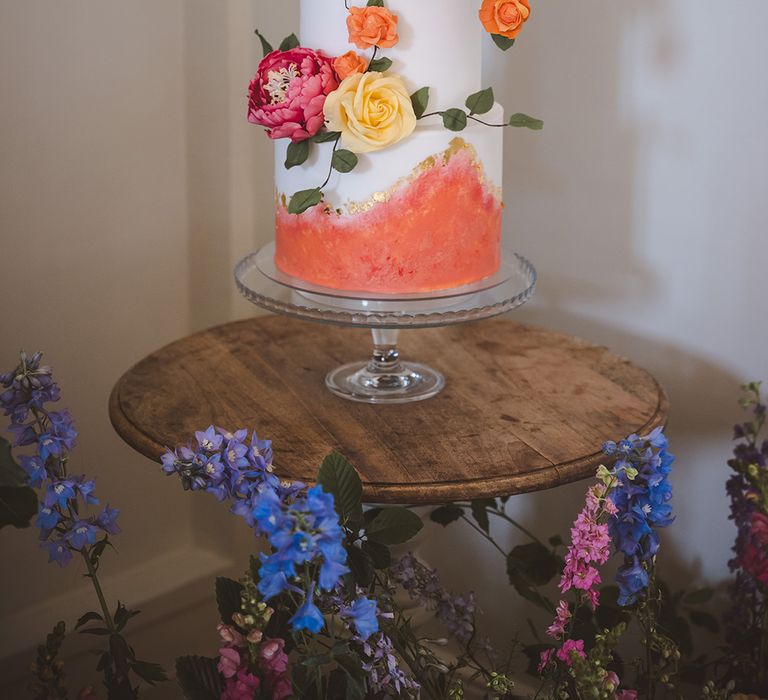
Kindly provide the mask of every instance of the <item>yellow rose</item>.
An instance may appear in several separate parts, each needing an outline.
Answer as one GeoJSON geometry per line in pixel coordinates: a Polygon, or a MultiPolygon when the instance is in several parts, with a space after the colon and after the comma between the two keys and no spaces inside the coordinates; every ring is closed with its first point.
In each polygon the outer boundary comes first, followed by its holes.
{"type": "Polygon", "coordinates": [[[350,75],[342,81],[337,90],[329,94],[324,104],[324,113],[329,131],[341,131],[341,143],[343,147],[356,153],[366,153],[389,147],[414,132],[417,121],[408,91],[399,75],[374,72],[350,75]]]}

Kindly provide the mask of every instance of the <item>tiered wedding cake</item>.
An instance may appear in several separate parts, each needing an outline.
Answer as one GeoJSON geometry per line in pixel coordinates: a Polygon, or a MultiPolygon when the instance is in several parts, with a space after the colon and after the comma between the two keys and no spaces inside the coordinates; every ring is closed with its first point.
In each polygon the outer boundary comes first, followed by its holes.
{"type": "MultiPolygon", "coordinates": [[[[278,50],[266,56],[251,86],[250,120],[267,127],[276,144],[276,265],[285,273],[324,287],[365,292],[425,292],[463,286],[494,274],[500,266],[502,205],[501,196],[504,128],[503,109],[481,85],[481,46],[484,26],[509,45],[527,17],[528,0],[486,0],[478,18],[479,0],[373,0],[366,5],[363,0],[318,0],[301,0],[301,45],[289,37],[278,50]],[[505,7],[507,15],[487,15],[496,5],[505,7]],[[509,7],[519,11],[510,17],[509,7]]],[[[537,127],[534,120],[519,125],[537,127]]]]}

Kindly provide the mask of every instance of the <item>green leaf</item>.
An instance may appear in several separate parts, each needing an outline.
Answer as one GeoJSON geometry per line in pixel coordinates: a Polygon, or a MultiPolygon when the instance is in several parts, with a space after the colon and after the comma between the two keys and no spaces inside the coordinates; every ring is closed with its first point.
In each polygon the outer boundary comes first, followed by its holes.
{"type": "Polygon", "coordinates": [[[429,87],[422,87],[411,95],[411,101],[415,115],[419,119],[425,114],[429,101],[429,87]]]}
{"type": "Polygon", "coordinates": [[[391,68],[392,64],[392,60],[386,57],[381,57],[370,61],[368,68],[368,72],[384,72],[391,68]]]}
{"type": "Polygon", "coordinates": [[[543,121],[529,116],[522,113],[516,113],[509,118],[509,126],[521,128],[520,127],[538,131],[543,129],[544,125],[543,121]]]}
{"type": "Polygon", "coordinates": [[[187,700],[219,700],[225,688],[223,679],[219,674],[217,668],[217,660],[198,656],[188,656],[176,659],[176,674],[177,680],[187,700]]]}
{"type": "Polygon", "coordinates": [[[690,592],[684,598],[685,605],[702,605],[708,603],[712,598],[714,594],[714,590],[710,588],[705,588],[690,592]]]}
{"type": "Polygon", "coordinates": [[[348,560],[348,564],[356,584],[361,587],[366,588],[371,585],[374,575],[374,567],[370,556],[361,549],[355,546],[347,546],[348,560]]]}
{"type": "Polygon", "coordinates": [[[341,655],[335,658],[337,665],[347,674],[347,689],[346,696],[347,700],[363,700],[366,694],[366,676],[364,671],[358,658],[352,655],[341,655]]]}
{"type": "Polygon", "coordinates": [[[241,606],[241,594],[244,587],[239,582],[223,577],[218,577],[215,582],[216,600],[222,623],[226,625],[232,624],[232,617],[235,613],[240,612],[241,606]]]}
{"type": "Polygon", "coordinates": [[[132,657],[132,652],[125,639],[120,634],[111,634],[109,641],[109,648],[115,667],[120,675],[127,675],[129,668],[128,660],[132,657]]]}
{"type": "Polygon", "coordinates": [[[344,149],[340,149],[335,151],[334,152],[332,158],[332,167],[336,170],[342,173],[347,173],[352,171],[358,165],[358,158],[356,154],[351,151],[344,149]]]}
{"type": "Polygon", "coordinates": [[[463,514],[463,509],[453,504],[448,504],[439,507],[430,513],[430,519],[434,522],[439,524],[445,527],[454,522],[460,519],[463,514]]]}
{"type": "Polygon", "coordinates": [[[38,511],[38,500],[36,492],[28,486],[0,486],[0,529],[8,525],[18,528],[27,528],[38,511]]]}
{"type": "Polygon", "coordinates": [[[167,681],[168,677],[164,669],[159,664],[136,660],[130,663],[131,670],[138,676],[150,685],[154,685],[159,682],[167,681]]]}
{"type": "Polygon", "coordinates": [[[392,563],[392,557],[389,548],[385,545],[369,540],[363,542],[362,547],[363,551],[369,556],[375,569],[382,570],[388,569],[392,563]]]}
{"type": "Polygon", "coordinates": [[[25,486],[28,480],[28,476],[15,461],[12,455],[11,448],[11,444],[0,436],[0,486],[25,486]]]}
{"type": "Polygon", "coordinates": [[[490,111],[493,107],[495,103],[495,99],[493,90],[491,87],[472,94],[466,100],[466,107],[470,110],[470,114],[484,114],[490,111]]]}
{"type": "Polygon", "coordinates": [[[322,192],[320,188],[311,188],[313,189],[304,190],[297,192],[291,197],[288,208],[288,213],[298,215],[319,204],[323,198],[322,192]]]}
{"type": "Polygon", "coordinates": [[[254,33],[258,36],[261,43],[263,54],[265,56],[273,51],[273,47],[261,33],[257,28],[254,33]]]}
{"type": "Polygon", "coordinates": [[[390,507],[382,509],[370,524],[366,533],[369,540],[388,545],[393,545],[405,543],[417,534],[424,527],[421,519],[409,509],[402,507],[390,507]]]}
{"type": "Polygon", "coordinates": [[[315,143],[322,143],[334,141],[338,140],[341,134],[340,132],[332,131],[321,131],[314,135],[310,140],[315,143]]]}
{"type": "MultiPolygon", "coordinates": [[[[471,506],[472,515],[479,526],[484,532],[489,533],[490,527],[489,517],[487,511],[489,500],[478,500],[476,501],[472,501],[471,506]]],[[[489,502],[495,505],[495,501],[491,501],[489,502]]]]}
{"type": "Polygon", "coordinates": [[[718,633],[720,629],[719,621],[712,615],[703,611],[697,610],[693,610],[689,612],[690,622],[695,626],[703,628],[714,634],[718,633]]]}
{"type": "Polygon", "coordinates": [[[81,616],[78,620],[76,624],[74,629],[76,630],[91,621],[98,620],[103,622],[103,617],[98,613],[94,611],[90,611],[81,616]]]}
{"type": "Polygon", "coordinates": [[[457,108],[453,108],[441,113],[444,125],[446,128],[452,131],[461,131],[465,129],[467,125],[467,114],[462,110],[457,108]]]}
{"type": "Polygon", "coordinates": [[[123,604],[118,602],[118,606],[114,616],[114,621],[117,627],[118,631],[122,631],[130,619],[140,614],[141,610],[128,610],[123,604]]]}
{"type": "Polygon", "coordinates": [[[323,460],[317,476],[317,483],[322,486],[325,491],[333,495],[336,510],[339,515],[341,523],[352,529],[359,528],[363,523],[362,506],[362,482],[354,466],[339,452],[334,451],[323,460]]]}
{"type": "Polygon", "coordinates": [[[512,47],[515,43],[515,39],[510,39],[501,35],[497,34],[491,34],[492,38],[497,47],[498,47],[504,51],[506,51],[512,47]]]}
{"type": "Polygon", "coordinates": [[[310,151],[310,143],[308,139],[303,141],[290,143],[287,150],[286,159],[284,164],[286,169],[290,169],[303,164],[308,159],[310,151]]]}
{"type": "Polygon", "coordinates": [[[283,39],[278,49],[282,52],[288,51],[298,47],[300,43],[296,35],[293,33],[283,39]]]}
{"type": "Polygon", "coordinates": [[[368,0],[367,5],[367,6],[372,7],[384,7],[384,1],[382,0],[368,0]]]}

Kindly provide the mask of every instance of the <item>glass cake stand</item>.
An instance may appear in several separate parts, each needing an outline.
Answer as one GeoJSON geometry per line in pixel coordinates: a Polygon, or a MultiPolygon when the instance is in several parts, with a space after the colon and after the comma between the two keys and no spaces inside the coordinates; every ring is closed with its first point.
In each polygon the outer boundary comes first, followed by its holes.
{"type": "Polygon", "coordinates": [[[446,385],[442,373],[419,363],[401,360],[398,348],[398,334],[401,329],[438,327],[485,319],[505,313],[522,305],[533,296],[537,279],[536,269],[526,258],[504,249],[500,270],[494,275],[472,284],[436,292],[409,294],[385,294],[350,292],[317,286],[281,272],[274,264],[274,241],[237,263],[234,274],[238,289],[251,302],[269,311],[301,319],[342,326],[371,328],[373,337],[373,354],[370,360],[346,364],[331,371],[326,378],[326,388],[342,398],[366,403],[393,404],[425,400],[438,394],[446,385]]]}

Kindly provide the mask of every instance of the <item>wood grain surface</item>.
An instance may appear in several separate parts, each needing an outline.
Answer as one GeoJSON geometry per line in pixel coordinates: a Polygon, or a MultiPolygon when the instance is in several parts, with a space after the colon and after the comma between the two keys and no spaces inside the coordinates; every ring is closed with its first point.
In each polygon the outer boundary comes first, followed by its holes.
{"type": "Polygon", "coordinates": [[[223,325],[174,342],[138,363],[117,382],[110,399],[110,416],[115,429],[130,446],[156,461],[166,447],[187,443],[196,431],[213,424],[230,429],[255,428],[260,437],[272,439],[278,475],[311,483],[323,456],[336,449],[347,456],[361,473],[366,501],[424,504],[542,490],[591,476],[601,460],[600,447],[604,441],[647,431],[667,421],[668,404],[664,391],[650,374],[607,350],[566,335],[501,319],[439,329],[406,331],[401,334],[402,356],[430,364],[445,374],[448,386],[440,396],[420,403],[392,406],[358,404],[335,397],[324,386],[324,374],[339,364],[365,358],[371,350],[370,333],[269,316],[223,325]]]}

